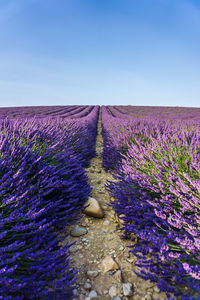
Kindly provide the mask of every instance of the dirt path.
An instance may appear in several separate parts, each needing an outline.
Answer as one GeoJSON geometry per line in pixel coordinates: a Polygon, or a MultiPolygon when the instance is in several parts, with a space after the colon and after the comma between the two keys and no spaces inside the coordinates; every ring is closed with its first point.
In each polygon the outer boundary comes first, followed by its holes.
{"type": "MultiPolygon", "coordinates": [[[[101,155],[103,146],[101,131],[101,124],[99,120],[98,128],[97,145],[97,156],[91,160],[91,166],[85,170],[89,177],[89,184],[93,187],[92,196],[100,203],[104,210],[105,214],[104,218],[100,219],[91,217],[85,215],[77,225],[87,228],[88,232],[80,237],[71,237],[66,239],[71,241],[77,241],[76,245],[72,246],[71,253],[72,260],[70,265],[79,271],[76,290],[74,292],[74,299],[82,300],[97,299],[108,300],[112,299],[117,300],[124,299],[143,300],[154,299],[167,300],[166,294],[160,292],[156,285],[148,280],[146,281],[138,277],[133,273],[134,263],[137,259],[133,256],[128,254],[128,249],[126,246],[130,243],[120,239],[121,233],[117,219],[113,209],[105,205],[110,202],[110,197],[104,186],[107,180],[112,180],[112,176],[103,170],[102,165],[102,159],[101,155]],[[119,266],[119,271],[117,273],[111,272],[103,273],[100,268],[102,260],[107,256],[111,256],[119,266]],[[124,296],[123,286],[124,283],[132,283],[132,296],[124,296]],[[98,296],[95,299],[95,294],[95,290],[98,296]],[[99,271],[97,272],[90,272],[87,274],[88,271],[99,271]],[[122,279],[120,279],[120,272],[121,270],[122,279]]],[[[73,224],[68,232],[75,226],[73,224]]],[[[124,286],[129,289],[131,286],[124,286]]]]}

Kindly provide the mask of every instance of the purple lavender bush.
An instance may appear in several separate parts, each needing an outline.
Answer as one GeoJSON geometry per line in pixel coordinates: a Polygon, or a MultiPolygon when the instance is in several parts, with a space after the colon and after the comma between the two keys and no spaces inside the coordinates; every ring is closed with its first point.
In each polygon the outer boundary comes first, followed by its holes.
{"type": "Polygon", "coordinates": [[[63,232],[65,227],[78,219],[91,190],[87,182],[87,177],[82,167],[85,157],[86,165],[93,154],[97,129],[98,107],[79,126],[78,122],[48,119],[38,120],[5,120],[1,122],[0,131],[0,171],[1,175],[0,186],[0,299],[71,299],[73,286],[75,282],[75,270],[69,268],[69,249],[71,245],[68,244],[64,247],[59,246],[63,239],[57,235],[57,231],[63,232]],[[82,144],[84,140],[91,144],[91,148],[83,153],[76,153],[78,146],[82,144]],[[74,129],[83,131],[75,134],[74,129]],[[91,139],[86,135],[91,132],[91,139]]]}
{"type": "MultiPolygon", "coordinates": [[[[52,194],[59,186],[63,186],[63,179],[60,173],[54,175],[54,168],[41,162],[42,158],[37,155],[32,153],[28,147],[25,148],[21,146],[19,141],[15,141],[11,146],[11,135],[1,136],[1,147],[0,170],[1,174],[0,193],[1,200],[0,221],[0,295],[5,299],[7,297],[11,299],[36,299],[39,297],[47,298],[62,295],[71,297],[72,292],[71,287],[74,282],[75,270],[68,270],[69,258],[68,251],[69,245],[61,249],[58,245],[61,240],[55,233],[54,226],[68,224],[77,213],[74,208],[69,206],[67,196],[64,202],[60,194],[56,199],[52,194]],[[66,220],[62,216],[64,211],[66,220]]],[[[79,200],[78,196],[74,201],[73,205],[81,206],[77,201],[84,202],[84,199],[79,200]]]]}
{"type": "Polygon", "coordinates": [[[153,121],[145,123],[145,129],[141,127],[140,131],[132,131],[132,135],[126,136],[128,146],[122,155],[122,166],[112,174],[118,182],[108,182],[107,188],[116,200],[111,203],[114,209],[125,222],[122,229],[124,233],[123,238],[130,239],[133,243],[130,252],[137,256],[138,275],[156,282],[161,290],[167,292],[170,300],[170,292],[181,299],[199,299],[200,289],[200,211],[200,136],[198,126],[194,128],[188,123],[173,122],[173,123],[153,121]]]}

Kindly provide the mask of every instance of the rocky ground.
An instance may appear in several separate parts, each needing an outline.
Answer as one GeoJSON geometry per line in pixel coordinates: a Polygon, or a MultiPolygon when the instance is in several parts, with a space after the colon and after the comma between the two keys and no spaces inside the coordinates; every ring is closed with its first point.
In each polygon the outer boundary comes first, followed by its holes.
{"type": "Polygon", "coordinates": [[[97,142],[97,156],[91,160],[91,166],[86,170],[89,177],[89,184],[93,187],[92,196],[89,201],[90,206],[87,208],[83,218],[78,223],[71,226],[66,233],[71,235],[65,239],[71,242],[76,241],[76,245],[71,246],[71,266],[78,270],[76,290],[74,290],[74,299],[81,300],[99,299],[106,300],[123,300],[127,299],[134,300],[156,299],[165,300],[167,299],[166,295],[160,291],[156,284],[142,279],[138,277],[133,273],[134,265],[137,259],[133,255],[128,253],[129,248],[127,246],[131,243],[120,239],[121,234],[119,221],[113,209],[105,204],[110,202],[111,198],[105,188],[105,184],[107,180],[112,180],[112,176],[102,168],[102,158],[101,156],[103,144],[101,133],[101,124],[99,123],[97,142]]]}

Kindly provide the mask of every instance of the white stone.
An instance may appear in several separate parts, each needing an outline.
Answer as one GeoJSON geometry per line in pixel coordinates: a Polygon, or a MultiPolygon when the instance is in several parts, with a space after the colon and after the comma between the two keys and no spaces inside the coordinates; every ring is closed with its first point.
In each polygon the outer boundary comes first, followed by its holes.
{"type": "Polygon", "coordinates": [[[112,298],[113,297],[117,296],[117,287],[118,286],[114,285],[109,289],[109,294],[112,298]]]}
{"type": "Polygon", "coordinates": [[[89,299],[94,299],[98,298],[98,295],[96,291],[94,290],[92,290],[89,294],[89,296],[88,294],[89,299]]]}
{"type": "Polygon", "coordinates": [[[124,296],[132,296],[133,294],[133,285],[130,283],[124,283],[123,286],[123,292],[124,296]]]}
{"type": "Polygon", "coordinates": [[[111,223],[110,222],[109,220],[105,220],[103,223],[103,225],[107,226],[111,223]]]}
{"type": "Polygon", "coordinates": [[[94,278],[98,276],[99,272],[95,270],[93,271],[89,270],[88,272],[87,270],[87,276],[90,278],[94,278]]]}
{"type": "Polygon", "coordinates": [[[155,287],[153,288],[156,293],[159,293],[160,291],[160,290],[157,286],[153,286],[155,287]]]}
{"type": "Polygon", "coordinates": [[[84,289],[89,290],[91,289],[91,284],[87,282],[84,284],[84,289]]]}

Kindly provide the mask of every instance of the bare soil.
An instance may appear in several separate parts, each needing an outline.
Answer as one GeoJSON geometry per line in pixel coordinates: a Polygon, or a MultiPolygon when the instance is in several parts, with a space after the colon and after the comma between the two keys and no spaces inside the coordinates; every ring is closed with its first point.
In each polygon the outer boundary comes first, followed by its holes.
{"type": "MultiPolygon", "coordinates": [[[[113,298],[109,294],[109,289],[115,284],[117,288],[117,296],[120,296],[122,300],[128,299],[133,300],[145,300],[155,299],[166,300],[167,298],[165,294],[159,291],[155,283],[153,283],[149,280],[144,280],[138,277],[134,274],[133,269],[136,269],[135,263],[138,259],[132,255],[128,253],[130,241],[122,240],[120,237],[122,233],[119,228],[120,223],[113,209],[105,204],[110,202],[111,198],[105,187],[106,180],[113,180],[112,176],[102,168],[102,154],[103,142],[101,132],[101,124],[99,120],[98,128],[97,145],[96,143],[97,156],[91,160],[90,167],[86,169],[89,178],[89,182],[93,189],[91,196],[98,200],[105,212],[105,217],[102,219],[93,218],[85,215],[78,223],[78,225],[88,228],[88,233],[79,237],[74,237],[68,236],[65,240],[72,242],[76,241],[76,245],[73,245],[71,249],[71,266],[78,270],[76,290],[74,292],[74,299],[83,300],[87,297],[90,291],[85,288],[84,286],[86,282],[91,283],[91,290],[95,290],[98,295],[98,299],[109,300],[113,298]],[[122,281],[120,282],[115,279],[113,272],[104,274],[100,269],[100,265],[102,261],[106,256],[112,256],[118,264],[122,273],[122,281]],[[124,296],[122,288],[123,283],[133,283],[133,295],[128,297],[124,296]],[[88,278],[87,273],[88,270],[96,270],[100,272],[96,278],[88,278]]],[[[66,233],[69,233],[71,228],[75,225],[72,225],[66,233]]]]}

